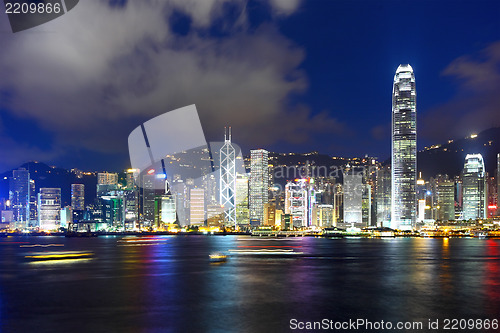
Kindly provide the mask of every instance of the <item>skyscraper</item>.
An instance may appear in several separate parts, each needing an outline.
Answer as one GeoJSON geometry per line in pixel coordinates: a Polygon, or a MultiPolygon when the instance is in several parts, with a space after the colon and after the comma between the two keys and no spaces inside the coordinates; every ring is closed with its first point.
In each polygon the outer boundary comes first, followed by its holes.
{"type": "Polygon", "coordinates": [[[497,156],[497,172],[496,176],[497,180],[497,215],[500,215],[500,153],[498,153],[497,156]]]}
{"type": "Polygon", "coordinates": [[[220,190],[219,195],[220,205],[224,207],[225,219],[229,225],[233,225],[236,227],[235,193],[235,181],[236,177],[235,162],[235,150],[231,142],[231,128],[229,128],[229,134],[224,133],[224,144],[220,150],[220,190]]]}
{"type": "Polygon", "coordinates": [[[269,173],[268,164],[268,151],[261,149],[256,150],[251,150],[251,163],[250,186],[250,199],[249,203],[250,219],[258,220],[261,224],[264,220],[264,204],[268,202],[269,173]]]}
{"type": "Polygon", "coordinates": [[[308,218],[308,198],[307,183],[307,179],[299,179],[294,182],[288,182],[285,187],[285,213],[291,215],[292,223],[290,227],[301,228],[307,227],[308,225],[307,216],[308,218]]]}
{"type": "Polygon", "coordinates": [[[463,220],[486,218],[487,199],[486,190],[486,176],[483,158],[481,154],[467,154],[463,171],[463,220]]]}
{"type": "Polygon", "coordinates": [[[437,184],[438,200],[438,220],[442,221],[446,221],[455,220],[455,215],[454,186],[455,184],[453,180],[444,179],[440,179],[437,184]]]}
{"type": "Polygon", "coordinates": [[[361,226],[362,220],[362,196],[363,178],[361,174],[350,171],[343,174],[343,185],[344,219],[344,223],[349,224],[356,224],[356,226],[361,226]]]}
{"type": "Polygon", "coordinates": [[[40,188],[38,196],[38,210],[39,223],[40,229],[45,230],[53,230],[57,229],[60,225],[61,197],[61,188],[40,188]]]}
{"type": "Polygon", "coordinates": [[[205,193],[204,189],[192,188],[190,191],[190,225],[199,225],[203,226],[205,222],[205,203],[204,199],[205,197],[205,193]]]}
{"type": "Polygon", "coordinates": [[[27,228],[30,216],[30,176],[28,170],[20,168],[17,170],[13,170],[13,176],[9,180],[9,197],[13,213],[13,218],[17,228],[22,229],[27,228]]]}
{"type": "Polygon", "coordinates": [[[38,217],[37,198],[35,181],[31,179],[30,180],[30,184],[29,203],[29,211],[30,209],[29,218],[29,225],[30,227],[34,227],[38,226],[38,217]]]}
{"type": "Polygon", "coordinates": [[[98,173],[97,191],[97,195],[98,197],[105,194],[110,191],[115,190],[118,188],[118,174],[116,173],[112,173],[105,172],[101,173],[98,173]]]}
{"type": "Polygon", "coordinates": [[[416,169],[417,165],[416,160],[417,155],[416,146],[416,100],[415,77],[411,65],[400,65],[397,69],[394,79],[392,98],[392,165],[391,188],[392,192],[391,203],[391,228],[406,230],[412,229],[415,225],[416,219],[416,169]]]}
{"type": "Polygon", "coordinates": [[[391,201],[391,173],[390,166],[382,166],[377,170],[376,183],[376,218],[376,222],[377,226],[384,227],[390,227],[391,201]]]}
{"type": "Polygon", "coordinates": [[[242,225],[249,225],[249,208],[248,204],[249,198],[248,199],[249,193],[249,183],[247,174],[238,174],[235,183],[236,183],[235,187],[236,211],[236,216],[237,224],[242,225]]]}
{"type": "Polygon", "coordinates": [[[151,227],[154,220],[154,212],[155,194],[156,176],[153,174],[146,174],[142,176],[141,199],[141,219],[144,227],[151,227]]]}
{"type": "Polygon", "coordinates": [[[81,211],[85,210],[84,189],[84,184],[71,184],[71,205],[73,209],[74,210],[81,211]]]}

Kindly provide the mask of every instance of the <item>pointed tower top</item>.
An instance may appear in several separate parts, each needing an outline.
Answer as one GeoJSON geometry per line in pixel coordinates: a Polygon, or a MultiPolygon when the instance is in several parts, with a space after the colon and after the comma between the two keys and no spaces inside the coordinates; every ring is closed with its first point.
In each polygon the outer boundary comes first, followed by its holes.
{"type": "Polygon", "coordinates": [[[231,141],[231,125],[229,128],[229,141],[231,141]]]}

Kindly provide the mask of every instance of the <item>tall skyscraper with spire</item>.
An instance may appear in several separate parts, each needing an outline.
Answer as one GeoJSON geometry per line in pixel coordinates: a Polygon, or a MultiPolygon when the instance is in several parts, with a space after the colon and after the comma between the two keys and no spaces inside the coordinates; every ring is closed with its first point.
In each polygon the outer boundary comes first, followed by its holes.
{"type": "Polygon", "coordinates": [[[224,213],[227,224],[236,226],[235,194],[236,179],[235,158],[236,160],[235,150],[231,142],[231,128],[230,126],[227,133],[225,127],[224,140],[224,144],[220,150],[220,176],[219,199],[220,205],[224,207],[224,213]]]}
{"type": "Polygon", "coordinates": [[[416,143],[416,97],[415,78],[412,67],[408,64],[401,64],[397,69],[394,79],[392,98],[392,164],[391,187],[392,191],[391,204],[391,227],[397,229],[408,230],[415,227],[416,219],[416,169],[417,165],[416,160],[417,156],[416,143]]]}

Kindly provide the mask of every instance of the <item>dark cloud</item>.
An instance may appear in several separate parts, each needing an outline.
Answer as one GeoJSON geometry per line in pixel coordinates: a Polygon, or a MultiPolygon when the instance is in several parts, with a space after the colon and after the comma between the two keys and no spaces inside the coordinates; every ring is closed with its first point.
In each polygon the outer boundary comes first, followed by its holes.
{"type": "Polygon", "coordinates": [[[500,79],[500,41],[491,44],[477,54],[461,56],[453,61],[443,70],[442,74],[456,81],[459,89],[457,96],[448,102],[425,111],[426,116],[422,119],[419,131],[427,138],[438,142],[463,136],[493,127],[500,126],[500,79]]]}
{"type": "MultiPolygon", "coordinates": [[[[0,55],[0,89],[13,91],[13,97],[4,106],[17,116],[36,120],[42,128],[54,134],[54,151],[61,153],[73,149],[85,149],[101,153],[121,151],[125,153],[128,133],[145,120],[173,109],[196,103],[208,140],[220,139],[222,128],[226,125],[233,126],[235,140],[248,145],[269,145],[281,141],[292,143],[307,141],[312,132],[343,132],[345,127],[326,113],[314,114],[306,107],[290,107],[288,101],[290,95],[303,93],[309,87],[305,73],[298,69],[305,56],[304,50],[282,35],[271,22],[249,30],[244,1],[235,2],[241,12],[236,20],[230,22],[230,33],[215,37],[207,33],[207,29],[224,14],[224,1],[206,0],[202,1],[176,0],[172,1],[132,1],[121,7],[109,7],[105,1],[84,1],[69,14],[40,27],[21,34],[1,34],[0,39],[3,49],[0,55]],[[191,28],[183,37],[171,30],[168,19],[176,11],[180,11],[191,18],[191,28]]],[[[269,3],[274,16],[281,17],[292,14],[299,6],[300,2],[275,0],[269,3]]]]}

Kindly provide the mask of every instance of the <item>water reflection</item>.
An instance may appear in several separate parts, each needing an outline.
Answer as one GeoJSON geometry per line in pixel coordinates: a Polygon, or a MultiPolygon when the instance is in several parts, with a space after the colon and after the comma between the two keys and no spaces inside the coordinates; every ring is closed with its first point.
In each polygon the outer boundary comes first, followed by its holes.
{"type": "Polygon", "coordinates": [[[499,259],[500,261],[499,240],[486,240],[485,245],[487,260],[485,267],[485,271],[483,283],[485,290],[485,307],[490,318],[496,318],[500,312],[500,264],[499,259]]]}
{"type": "Polygon", "coordinates": [[[371,320],[425,320],[429,319],[495,317],[500,311],[500,244],[498,240],[460,239],[347,239],[297,238],[282,240],[227,236],[164,236],[148,238],[100,237],[91,239],[30,237],[8,239],[2,245],[0,260],[0,331],[17,332],[52,331],[56,328],[60,331],[203,332],[287,332],[290,318],[306,320],[365,318],[371,320]],[[26,265],[27,250],[19,245],[27,239],[26,245],[64,244],[64,251],[94,252],[94,259],[76,264],[26,265]],[[303,252],[301,256],[293,257],[231,256],[226,263],[219,265],[210,264],[209,253],[239,249],[291,249],[303,252]]]}

